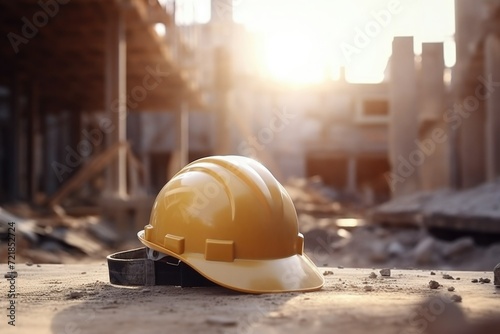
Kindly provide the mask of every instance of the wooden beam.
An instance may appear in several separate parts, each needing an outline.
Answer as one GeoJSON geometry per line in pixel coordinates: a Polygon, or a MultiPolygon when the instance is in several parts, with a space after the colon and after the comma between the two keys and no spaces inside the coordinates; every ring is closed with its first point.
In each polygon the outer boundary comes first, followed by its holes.
{"type": "Polygon", "coordinates": [[[70,194],[106,167],[116,158],[120,149],[126,149],[129,143],[114,143],[114,144],[93,158],[86,164],[52,196],[46,201],[50,207],[54,207],[58,205],[70,194]]]}

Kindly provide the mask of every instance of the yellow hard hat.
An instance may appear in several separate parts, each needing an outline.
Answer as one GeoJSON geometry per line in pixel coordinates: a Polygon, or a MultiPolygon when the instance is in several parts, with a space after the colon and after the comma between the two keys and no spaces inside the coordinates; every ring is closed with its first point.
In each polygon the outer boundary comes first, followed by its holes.
{"type": "Polygon", "coordinates": [[[163,188],[158,195],[153,206],[149,224],[137,234],[141,242],[149,248],[174,257],[186,264],[214,283],[238,291],[253,293],[262,293],[318,290],[324,285],[324,279],[314,264],[303,252],[303,236],[299,233],[297,216],[292,200],[284,188],[263,165],[252,159],[239,156],[215,156],[200,159],[189,164],[176,174],[163,188]]]}

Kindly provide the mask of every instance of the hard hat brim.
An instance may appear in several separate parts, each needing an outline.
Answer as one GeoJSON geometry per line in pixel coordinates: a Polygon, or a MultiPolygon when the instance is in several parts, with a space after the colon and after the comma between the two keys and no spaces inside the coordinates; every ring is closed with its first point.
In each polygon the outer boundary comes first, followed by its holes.
{"type": "Polygon", "coordinates": [[[187,264],[202,275],[211,281],[219,285],[230,289],[247,293],[269,293],[311,291],[319,290],[324,284],[324,278],[306,254],[299,255],[299,254],[284,258],[265,260],[259,260],[237,259],[231,262],[205,260],[204,255],[197,253],[190,253],[176,254],[165,248],[161,247],[146,240],[144,236],[144,231],[139,231],[138,236],[139,240],[147,247],[160,252],[177,258],[187,264]]]}

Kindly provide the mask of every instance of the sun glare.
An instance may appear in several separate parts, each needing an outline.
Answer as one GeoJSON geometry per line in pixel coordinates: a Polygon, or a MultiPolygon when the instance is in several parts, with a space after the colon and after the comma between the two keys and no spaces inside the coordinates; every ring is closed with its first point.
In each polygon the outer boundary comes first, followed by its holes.
{"type": "Polygon", "coordinates": [[[326,54],[320,41],[314,33],[297,32],[293,33],[287,32],[277,32],[268,37],[265,44],[265,57],[264,55],[266,69],[271,76],[279,80],[294,83],[311,83],[321,81],[324,77],[327,69],[326,62],[326,54]]]}
{"type": "MultiPolygon", "coordinates": [[[[262,37],[263,48],[261,57],[263,70],[273,79],[291,83],[317,83],[329,78],[337,78],[341,66],[345,67],[347,81],[373,83],[384,81],[384,74],[391,52],[391,43],[394,36],[402,36],[415,35],[415,49],[418,54],[421,42],[436,41],[449,41],[454,32],[453,0],[443,0],[435,14],[441,19],[433,21],[440,23],[422,28],[423,17],[436,3],[432,0],[422,0],[410,3],[398,1],[350,0],[254,0],[250,1],[236,0],[235,19],[262,37]],[[397,10],[390,12],[393,3],[398,4],[397,10]]],[[[452,43],[446,43],[445,54],[447,65],[454,63],[454,51],[452,43]]]]}

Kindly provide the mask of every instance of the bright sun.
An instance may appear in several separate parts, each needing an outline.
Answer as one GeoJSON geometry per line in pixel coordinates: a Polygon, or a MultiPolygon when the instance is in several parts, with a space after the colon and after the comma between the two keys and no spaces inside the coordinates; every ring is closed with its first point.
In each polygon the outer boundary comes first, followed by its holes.
{"type": "Polygon", "coordinates": [[[340,37],[339,30],[346,30],[346,26],[353,24],[351,16],[340,15],[339,7],[343,11],[354,12],[358,9],[357,5],[349,1],[328,0],[330,1],[315,0],[318,3],[309,3],[305,1],[292,1],[278,0],[270,1],[255,0],[242,3],[242,7],[248,6],[240,11],[244,13],[241,21],[245,22],[249,29],[259,33],[262,43],[261,65],[271,79],[291,83],[301,84],[316,83],[333,76],[337,73],[342,61],[335,52],[336,41],[340,37]],[[254,7],[250,6],[251,2],[254,7]]]}
{"type": "Polygon", "coordinates": [[[266,39],[264,60],[266,69],[273,77],[279,80],[295,83],[306,83],[317,82],[321,80],[325,77],[327,69],[327,55],[321,42],[314,33],[301,31],[289,31],[285,32],[276,32],[272,34],[266,39]]]}

